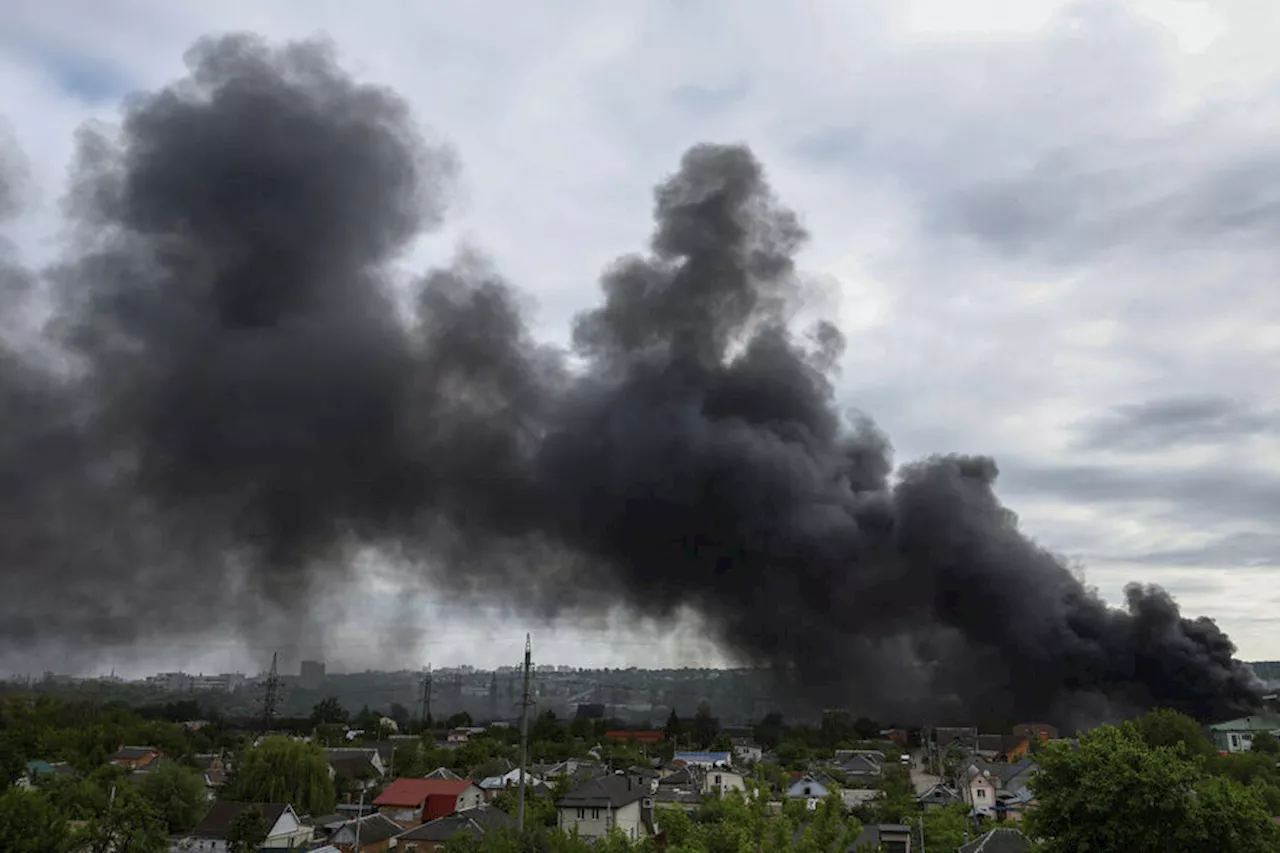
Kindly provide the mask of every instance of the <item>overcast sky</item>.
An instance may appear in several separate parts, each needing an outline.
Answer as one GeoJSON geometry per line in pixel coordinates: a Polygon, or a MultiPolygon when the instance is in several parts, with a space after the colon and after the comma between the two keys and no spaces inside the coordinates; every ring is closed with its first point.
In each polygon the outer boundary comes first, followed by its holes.
{"type": "MultiPolygon", "coordinates": [[[[349,70],[400,91],[433,134],[455,146],[463,167],[448,226],[420,243],[404,266],[419,269],[469,243],[537,300],[537,329],[545,339],[565,340],[572,315],[598,301],[597,274],[615,256],[644,247],[651,221],[651,190],[695,141],[747,142],[763,161],[781,198],[800,212],[813,237],[802,262],[851,340],[840,378],[842,403],[868,412],[892,437],[900,462],[940,451],[992,453],[1001,465],[1001,493],[1031,535],[1083,565],[1086,579],[1113,602],[1131,579],[1164,584],[1191,614],[1214,615],[1249,659],[1279,658],[1280,461],[1274,380],[1280,361],[1280,242],[1280,95],[1275,54],[1280,18],[1263,0],[1052,3],[1032,0],[632,2],[144,2],[137,0],[44,0],[10,4],[0,25],[0,113],[30,165],[20,201],[29,213],[6,228],[27,263],[52,257],[75,129],[90,119],[113,121],[123,96],[181,76],[184,51],[202,34],[246,29],[279,39],[329,34],[349,70]]],[[[433,628],[387,665],[515,663],[526,627],[539,629],[541,662],[624,665],[719,662],[695,630],[613,623],[549,631],[508,615],[495,622],[446,609],[427,616],[433,628]]],[[[229,639],[192,648],[141,649],[135,667],[254,668],[256,660],[229,639]]],[[[330,660],[358,665],[375,643],[355,637],[330,660]]]]}

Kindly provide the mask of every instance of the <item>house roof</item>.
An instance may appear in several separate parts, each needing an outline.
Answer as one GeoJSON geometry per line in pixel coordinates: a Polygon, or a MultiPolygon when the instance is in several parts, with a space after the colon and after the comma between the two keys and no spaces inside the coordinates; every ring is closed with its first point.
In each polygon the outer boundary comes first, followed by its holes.
{"type": "Polygon", "coordinates": [[[620,808],[643,798],[648,793],[648,787],[638,782],[632,777],[624,775],[615,775],[592,779],[572,791],[556,802],[557,808],[607,807],[620,808]]]}
{"type": "Polygon", "coordinates": [[[462,780],[463,777],[450,769],[442,766],[437,768],[424,776],[425,779],[462,780]]]}
{"type": "Polygon", "coordinates": [[[910,834],[910,827],[897,824],[874,824],[864,826],[859,836],[853,843],[851,849],[860,853],[878,850],[884,835],[898,836],[904,834],[910,834]]]}
{"type": "Polygon", "coordinates": [[[835,766],[846,774],[850,775],[881,776],[881,765],[872,758],[864,755],[853,755],[840,760],[835,766]]]}
{"type": "Polygon", "coordinates": [[[917,801],[923,803],[927,802],[948,805],[960,801],[961,797],[958,793],[946,785],[939,783],[921,793],[916,797],[917,801]]]}
{"type": "Polygon", "coordinates": [[[112,759],[138,759],[150,754],[154,754],[160,752],[157,748],[149,746],[123,746],[109,757],[112,759]]]}
{"type": "Polygon", "coordinates": [[[456,797],[473,784],[467,780],[401,778],[393,781],[374,801],[375,806],[419,806],[430,796],[451,796],[456,797]]]}
{"type": "Polygon", "coordinates": [[[358,824],[360,845],[379,843],[395,837],[403,832],[403,827],[381,813],[376,813],[345,822],[328,840],[334,844],[352,844],[356,838],[356,829],[358,824]]]}
{"type": "Polygon", "coordinates": [[[674,753],[673,761],[676,762],[713,764],[718,763],[730,763],[732,757],[730,752],[692,751],[679,751],[674,753]]]}
{"type": "Polygon", "coordinates": [[[1018,829],[998,827],[993,829],[976,839],[958,848],[958,853],[1027,853],[1031,848],[1030,842],[1018,829]]]}
{"type": "Polygon", "coordinates": [[[1263,713],[1214,724],[1207,727],[1212,731],[1220,731],[1224,732],[1233,731],[1251,732],[1280,730],[1280,714],[1263,713]]]}
{"type": "Polygon", "coordinates": [[[481,837],[490,829],[508,828],[516,826],[516,821],[500,809],[485,804],[480,807],[461,811],[449,816],[432,820],[398,836],[399,840],[414,841],[445,841],[461,832],[476,837],[481,837]]]}
{"type": "Polygon", "coordinates": [[[212,839],[225,839],[227,833],[235,820],[245,809],[256,808],[263,817],[268,827],[273,827],[283,814],[291,807],[287,804],[250,804],[221,800],[217,800],[194,829],[189,833],[190,837],[212,839]]]}

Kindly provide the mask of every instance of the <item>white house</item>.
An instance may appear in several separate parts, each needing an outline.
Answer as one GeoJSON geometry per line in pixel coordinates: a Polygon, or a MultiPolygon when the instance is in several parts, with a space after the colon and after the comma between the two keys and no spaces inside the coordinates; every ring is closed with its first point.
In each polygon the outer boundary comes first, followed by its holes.
{"type": "Polygon", "coordinates": [[[732,791],[737,791],[745,793],[747,789],[744,778],[741,774],[721,767],[716,767],[706,771],[701,790],[703,795],[715,794],[723,796],[732,791]]]}
{"type": "Polygon", "coordinates": [[[1208,727],[1215,745],[1219,750],[1236,753],[1251,751],[1254,735],[1260,732],[1269,732],[1280,737],[1280,715],[1264,713],[1212,725],[1208,727]]]}
{"type": "MultiPolygon", "coordinates": [[[[520,777],[520,769],[516,768],[502,775],[487,777],[481,780],[477,784],[484,793],[485,800],[491,800],[494,795],[501,790],[518,788],[520,777]]],[[[526,773],[525,778],[526,786],[543,786],[547,785],[546,781],[526,773]]]]}
{"type": "Polygon", "coordinates": [[[1026,785],[1037,768],[1029,758],[1012,764],[991,764],[980,759],[974,759],[963,769],[960,790],[963,800],[978,814],[991,816],[1000,813],[1004,816],[1011,816],[1033,799],[1026,785]]]}
{"type": "Polygon", "coordinates": [[[653,819],[653,796],[646,781],[627,775],[615,775],[592,779],[557,801],[558,827],[567,832],[576,830],[581,837],[589,839],[604,839],[611,829],[617,828],[627,839],[634,841],[657,834],[653,819]]]}
{"type": "Polygon", "coordinates": [[[258,809],[269,829],[267,837],[261,846],[261,850],[290,850],[312,842],[312,828],[302,824],[292,806],[285,804],[251,804],[223,801],[217,801],[197,826],[189,833],[171,845],[171,850],[187,853],[228,853],[227,836],[236,818],[246,809],[258,809]]]}
{"type": "Polygon", "coordinates": [[[816,809],[818,804],[829,794],[831,789],[828,783],[811,775],[806,775],[795,782],[788,788],[787,795],[788,799],[802,799],[807,801],[808,808],[812,810],[816,809]]]}
{"type": "Polygon", "coordinates": [[[760,762],[763,756],[763,749],[752,740],[744,738],[739,738],[732,741],[734,758],[739,764],[750,765],[760,762]]]}

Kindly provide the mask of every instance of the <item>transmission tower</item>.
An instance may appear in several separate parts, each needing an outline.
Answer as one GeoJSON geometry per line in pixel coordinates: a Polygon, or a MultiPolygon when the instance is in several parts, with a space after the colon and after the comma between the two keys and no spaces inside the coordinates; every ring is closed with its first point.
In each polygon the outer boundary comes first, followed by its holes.
{"type": "Polygon", "coordinates": [[[269,733],[276,714],[277,705],[279,701],[280,681],[278,673],[278,653],[273,652],[273,656],[269,673],[265,683],[265,690],[263,702],[263,735],[269,733]]]}
{"type": "Polygon", "coordinates": [[[530,692],[531,658],[531,638],[527,633],[523,664],[523,693],[521,701],[520,730],[520,761],[518,790],[517,823],[518,832],[524,833],[525,798],[528,752],[528,710],[533,703],[530,692]]]}
{"type": "Polygon", "coordinates": [[[432,677],[430,663],[424,671],[421,686],[421,697],[420,728],[425,732],[428,726],[432,725],[431,710],[432,677]]]}

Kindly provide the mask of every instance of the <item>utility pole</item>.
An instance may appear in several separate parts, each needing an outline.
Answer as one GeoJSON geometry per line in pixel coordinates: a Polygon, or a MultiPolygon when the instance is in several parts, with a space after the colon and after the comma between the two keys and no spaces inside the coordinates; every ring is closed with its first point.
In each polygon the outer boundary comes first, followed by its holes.
{"type": "Polygon", "coordinates": [[[275,715],[279,697],[280,680],[278,674],[278,653],[273,652],[272,662],[265,686],[263,713],[263,732],[264,736],[269,733],[275,715]]]}
{"type": "Polygon", "coordinates": [[[925,846],[925,836],[922,815],[917,817],[920,834],[920,853],[927,853],[925,846]]]}
{"type": "Polygon", "coordinates": [[[518,832],[523,835],[524,827],[526,778],[526,768],[528,757],[528,710],[532,703],[530,695],[531,647],[530,635],[526,634],[523,668],[523,692],[521,704],[520,727],[520,754],[517,817],[518,832]]]}
{"type": "Polygon", "coordinates": [[[360,834],[361,826],[364,816],[363,810],[365,797],[366,793],[362,783],[359,806],[354,833],[354,841],[353,850],[358,853],[360,846],[360,834]]]}
{"type": "Polygon", "coordinates": [[[424,671],[422,683],[420,723],[420,727],[425,734],[431,718],[431,700],[432,682],[431,665],[429,663],[424,671]]]}

